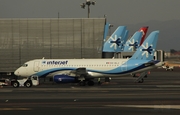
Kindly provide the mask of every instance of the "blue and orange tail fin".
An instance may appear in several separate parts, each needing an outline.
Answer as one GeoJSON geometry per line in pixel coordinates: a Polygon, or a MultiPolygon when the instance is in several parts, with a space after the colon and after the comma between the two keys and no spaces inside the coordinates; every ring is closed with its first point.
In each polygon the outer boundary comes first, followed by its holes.
{"type": "Polygon", "coordinates": [[[150,34],[143,43],[137,50],[133,55],[131,58],[132,59],[147,60],[153,60],[154,58],[154,53],[156,48],[159,32],[160,31],[154,31],[150,33],[150,34]]]}

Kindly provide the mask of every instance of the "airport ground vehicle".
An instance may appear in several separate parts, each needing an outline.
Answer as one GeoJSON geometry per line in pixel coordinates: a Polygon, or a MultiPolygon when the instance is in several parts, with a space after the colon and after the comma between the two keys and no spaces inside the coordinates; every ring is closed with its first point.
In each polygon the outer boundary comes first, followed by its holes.
{"type": "Polygon", "coordinates": [[[0,86],[5,86],[9,85],[7,80],[5,79],[1,79],[0,82],[0,86]]]}
{"type": "Polygon", "coordinates": [[[174,66],[161,66],[165,69],[167,70],[165,71],[173,71],[174,70],[174,66]]]}
{"type": "Polygon", "coordinates": [[[13,80],[11,81],[11,85],[15,88],[19,87],[20,86],[26,86],[28,89],[30,87],[39,85],[39,80],[38,76],[31,76],[29,77],[24,79],[18,80],[13,80]]]}

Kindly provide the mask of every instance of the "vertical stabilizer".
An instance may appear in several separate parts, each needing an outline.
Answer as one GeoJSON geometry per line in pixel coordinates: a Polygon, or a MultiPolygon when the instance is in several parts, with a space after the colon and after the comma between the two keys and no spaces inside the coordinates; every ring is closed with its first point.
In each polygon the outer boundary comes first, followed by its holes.
{"type": "Polygon", "coordinates": [[[119,26],[115,31],[104,44],[103,48],[103,52],[120,52],[122,48],[123,44],[124,41],[125,43],[124,38],[126,30],[126,26],[119,26]]]}
{"type": "Polygon", "coordinates": [[[128,36],[129,30],[126,30],[124,36],[124,41],[126,42],[128,38],[128,36]]]}
{"type": "Polygon", "coordinates": [[[107,22],[104,29],[104,43],[106,39],[106,38],[108,34],[109,28],[109,23],[107,22]]]}
{"type": "Polygon", "coordinates": [[[146,34],[148,30],[148,26],[145,26],[141,28],[140,29],[139,31],[143,33],[140,43],[140,47],[141,46],[145,39],[146,34]]]}
{"type": "Polygon", "coordinates": [[[132,59],[148,60],[153,60],[154,58],[154,53],[156,48],[159,32],[160,31],[154,31],[150,33],[150,34],[143,43],[137,50],[131,58],[132,59]]]}
{"type": "Polygon", "coordinates": [[[126,41],[124,49],[124,52],[129,52],[136,51],[136,50],[140,45],[140,40],[142,36],[142,32],[136,31],[138,32],[135,32],[133,36],[127,41],[126,41]]]}

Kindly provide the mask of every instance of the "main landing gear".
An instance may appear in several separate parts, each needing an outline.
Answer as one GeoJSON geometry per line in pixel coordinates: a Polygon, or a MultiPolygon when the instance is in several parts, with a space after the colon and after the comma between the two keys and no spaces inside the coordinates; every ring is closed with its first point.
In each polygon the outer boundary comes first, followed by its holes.
{"type": "Polygon", "coordinates": [[[89,81],[82,80],[84,81],[80,81],[79,84],[81,86],[85,86],[86,84],[90,86],[93,86],[94,85],[94,81],[89,80],[89,81]]]}
{"type": "Polygon", "coordinates": [[[138,83],[143,83],[144,82],[144,78],[148,77],[147,76],[147,72],[142,72],[144,73],[141,73],[139,77],[134,81],[138,83]]]}
{"type": "Polygon", "coordinates": [[[143,77],[142,79],[139,80],[138,83],[143,83],[144,81],[143,77]]]}

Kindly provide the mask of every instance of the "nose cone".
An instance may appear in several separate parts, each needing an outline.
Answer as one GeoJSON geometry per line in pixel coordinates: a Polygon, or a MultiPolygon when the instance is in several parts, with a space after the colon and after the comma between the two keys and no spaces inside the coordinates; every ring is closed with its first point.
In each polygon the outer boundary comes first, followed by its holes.
{"type": "Polygon", "coordinates": [[[20,76],[19,70],[18,69],[13,73],[17,76],[20,76]]]}
{"type": "Polygon", "coordinates": [[[28,70],[23,67],[21,67],[17,69],[14,73],[16,76],[23,77],[28,77],[29,75],[27,71],[28,70]]]}

